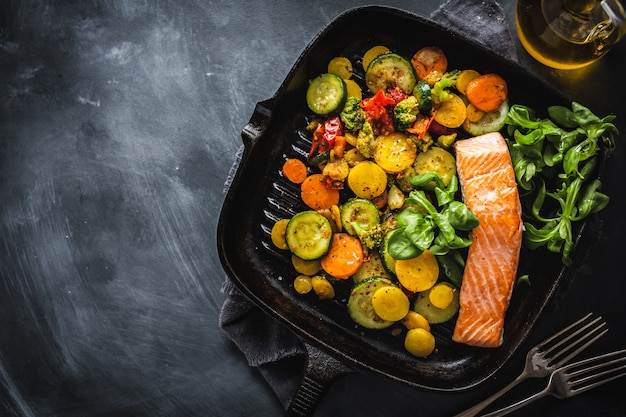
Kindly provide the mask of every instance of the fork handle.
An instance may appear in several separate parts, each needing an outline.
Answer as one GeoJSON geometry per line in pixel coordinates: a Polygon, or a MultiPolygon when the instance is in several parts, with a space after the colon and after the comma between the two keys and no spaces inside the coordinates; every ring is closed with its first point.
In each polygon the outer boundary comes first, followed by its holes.
{"type": "Polygon", "coordinates": [[[528,377],[522,372],[517,378],[500,390],[481,402],[466,410],[460,413],[455,415],[454,417],[471,417],[475,416],[484,409],[500,397],[524,380],[528,377]]]}
{"type": "Polygon", "coordinates": [[[541,391],[515,403],[500,409],[487,414],[480,417],[499,417],[503,416],[523,407],[528,404],[532,402],[549,394],[549,389],[547,388],[541,391]]]}

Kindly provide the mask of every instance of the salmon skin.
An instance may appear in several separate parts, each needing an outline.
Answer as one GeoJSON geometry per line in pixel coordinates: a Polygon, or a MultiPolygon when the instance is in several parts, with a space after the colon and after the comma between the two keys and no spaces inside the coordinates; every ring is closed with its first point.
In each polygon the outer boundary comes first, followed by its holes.
{"type": "Polygon", "coordinates": [[[460,309],[452,339],[457,342],[480,347],[498,347],[502,345],[504,330],[504,317],[509,304],[517,272],[522,241],[523,223],[521,217],[521,206],[514,171],[506,142],[500,133],[495,132],[459,141],[455,145],[458,177],[465,204],[479,218],[480,224],[471,233],[472,244],[469,249],[460,292],[460,309]]]}

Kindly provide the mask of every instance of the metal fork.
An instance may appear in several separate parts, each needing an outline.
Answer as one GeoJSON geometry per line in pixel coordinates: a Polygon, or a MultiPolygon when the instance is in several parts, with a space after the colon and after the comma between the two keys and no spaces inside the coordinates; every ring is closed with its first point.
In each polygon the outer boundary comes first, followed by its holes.
{"type": "Polygon", "coordinates": [[[454,416],[457,417],[473,417],[504,394],[523,381],[529,378],[545,377],[571,359],[607,332],[606,324],[600,316],[594,318],[592,312],[532,348],[527,354],[524,369],[518,377],[502,389],[478,404],[454,416]]]}
{"type": "Polygon", "coordinates": [[[525,399],[496,411],[484,415],[481,417],[498,417],[503,416],[524,406],[540,398],[551,395],[559,399],[564,399],[569,398],[601,385],[605,383],[626,375],[626,349],[608,353],[567,365],[553,372],[547,385],[543,390],[525,399]]]}

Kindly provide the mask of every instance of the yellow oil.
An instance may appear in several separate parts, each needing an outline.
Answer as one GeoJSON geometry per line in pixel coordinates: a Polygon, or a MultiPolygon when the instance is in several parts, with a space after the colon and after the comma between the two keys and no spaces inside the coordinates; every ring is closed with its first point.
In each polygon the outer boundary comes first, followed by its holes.
{"type": "MultiPolygon", "coordinates": [[[[554,6],[558,5],[563,7],[562,13],[572,13],[566,7],[566,0],[518,0],[516,14],[516,27],[521,44],[532,57],[547,66],[558,69],[574,69],[583,67],[596,61],[606,54],[616,39],[613,39],[611,33],[617,31],[605,31],[603,35],[589,40],[579,34],[575,33],[575,29],[568,27],[564,28],[572,33],[564,33],[563,26],[559,32],[553,29],[558,25],[554,22],[558,17],[554,16],[554,6]],[[550,6],[552,15],[547,18],[543,12],[550,6]],[[541,5],[545,2],[549,2],[549,6],[541,5]]],[[[568,23],[572,24],[572,19],[568,16],[568,23]]],[[[576,15],[574,19],[580,19],[580,15],[576,15]]]]}

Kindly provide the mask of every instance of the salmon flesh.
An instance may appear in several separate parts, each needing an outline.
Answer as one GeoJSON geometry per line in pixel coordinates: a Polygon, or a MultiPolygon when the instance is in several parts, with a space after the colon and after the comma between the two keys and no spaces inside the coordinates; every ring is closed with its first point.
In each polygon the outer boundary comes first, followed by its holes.
{"type": "Polygon", "coordinates": [[[509,304],[516,277],[522,241],[523,223],[521,217],[521,206],[514,171],[506,142],[500,133],[495,132],[460,141],[455,144],[458,177],[465,204],[480,219],[480,225],[471,232],[472,243],[469,249],[460,292],[460,309],[452,339],[457,342],[480,347],[500,347],[503,341],[505,314],[509,304]]]}

